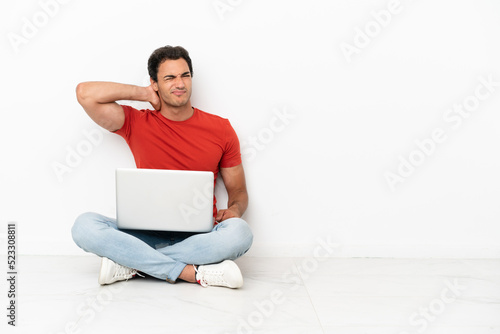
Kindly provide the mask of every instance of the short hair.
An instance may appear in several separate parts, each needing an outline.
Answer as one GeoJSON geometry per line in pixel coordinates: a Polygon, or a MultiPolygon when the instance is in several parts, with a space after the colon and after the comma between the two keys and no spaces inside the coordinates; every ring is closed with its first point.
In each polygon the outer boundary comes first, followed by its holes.
{"type": "Polygon", "coordinates": [[[156,82],[158,78],[158,71],[159,67],[164,61],[169,60],[176,60],[182,58],[187,62],[190,72],[191,76],[193,75],[193,71],[191,59],[187,50],[180,46],[174,46],[166,45],[168,46],[161,47],[155,50],[151,55],[148,61],[148,72],[150,77],[156,82]]]}

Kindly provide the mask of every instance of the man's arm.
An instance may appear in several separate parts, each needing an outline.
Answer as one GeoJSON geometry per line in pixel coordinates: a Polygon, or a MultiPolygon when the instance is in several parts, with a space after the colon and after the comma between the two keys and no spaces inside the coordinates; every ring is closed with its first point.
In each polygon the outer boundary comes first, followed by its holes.
{"type": "Polygon", "coordinates": [[[229,218],[237,217],[241,217],[246,210],[248,205],[248,196],[244,172],[242,164],[237,166],[228,168],[221,168],[220,172],[228,194],[228,209],[219,210],[216,217],[216,221],[220,222],[229,218]]]}
{"type": "Polygon", "coordinates": [[[93,121],[102,127],[110,131],[114,131],[118,130],[123,126],[125,119],[125,115],[121,106],[114,101],[129,100],[150,102],[155,109],[160,110],[161,104],[158,95],[151,86],[145,87],[109,82],[84,82],[79,84],[76,89],[76,93],[78,101],[93,121]]]}

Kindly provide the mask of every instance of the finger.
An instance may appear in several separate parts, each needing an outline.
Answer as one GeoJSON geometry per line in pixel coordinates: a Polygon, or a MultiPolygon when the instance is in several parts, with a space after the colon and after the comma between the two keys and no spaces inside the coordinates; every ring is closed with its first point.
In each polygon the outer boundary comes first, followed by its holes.
{"type": "Polygon", "coordinates": [[[222,216],[220,220],[221,222],[229,218],[230,218],[230,212],[227,211],[229,210],[224,210],[222,214],[222,216]]]}
{"type": "Polygon", "coordinates": [[[219,210],[217,214],[215,219],[216,219],[217,222],[220,222],[221,221],[224,214],[224,210],[219,210]]]}
{"type": "Polygon", "coordinates": [[[157,93],[158,98],[157,102],[158,101],[157,105],[158,109],[156,110],[160,110],[161,109],[162,101],[162,100],[159,94],[157,93]]]}
{"type": "Polygon", "coordinates": [[[157,94],[157,97],[155,101],[154,100],[154,105],[152,106],[156,109],[154,110],[160,110],[161,108],[161,100],[157,94]]]}

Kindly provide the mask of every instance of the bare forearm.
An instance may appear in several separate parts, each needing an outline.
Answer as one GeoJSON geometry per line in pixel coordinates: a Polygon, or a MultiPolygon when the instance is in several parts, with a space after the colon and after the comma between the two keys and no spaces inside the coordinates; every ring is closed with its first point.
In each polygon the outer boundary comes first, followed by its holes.
{"type": "Polygon", "coordinates": [[[221,175],[228,194],[228,208],[226,209],[219,210],[215,219],[219,222],[229,218],[237,217],[240,218],[246,210],[248,205],[248,196],[243,168],[242,164],[237,165],[237,166],[225,168],[221,168],[221,175]]]}
{"type": "Polygon", "coordinates": [[[246,210],[248,206],[248,193],[245,191],[239,191],[232,194],[228,194],[228,209],[230,209],[235,212],[241,217],[244,213],[246,210]]]}
{"type": "Polygon", "coordinates": [[[90,102],[103,104],[123,100],[149,101],[150,96],[147,87],[141,87],[133,85],[110,82],[83,82],[78,85],[77,92],[78,101],[82,104],[86,102],[90,102]]]}

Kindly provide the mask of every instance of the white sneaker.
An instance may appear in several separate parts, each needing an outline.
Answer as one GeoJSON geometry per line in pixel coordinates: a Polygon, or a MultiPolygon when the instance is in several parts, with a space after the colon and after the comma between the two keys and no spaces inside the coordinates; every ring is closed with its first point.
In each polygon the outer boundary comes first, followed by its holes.
{"type": "Polygon", "coordinates": [[[100,285],[110,284],[118,281],[127,280],[133,277],[137,274],[137,271],[133,269],[120,265],[107,258],[103,257],[101,262],[101,266],[98,281],[100,285]]]}
{"type": "Polygon", "coordinates": [[[240,270],[237,265],[232,260],[226,260],[220,263],[208,265],[200,265],[196,271],[196,279],[198,283],[204,287],[211,286],[219,286],[233,288],[240,288],[243,284],[243,278],[240,270]]]}

